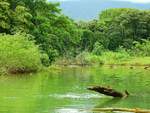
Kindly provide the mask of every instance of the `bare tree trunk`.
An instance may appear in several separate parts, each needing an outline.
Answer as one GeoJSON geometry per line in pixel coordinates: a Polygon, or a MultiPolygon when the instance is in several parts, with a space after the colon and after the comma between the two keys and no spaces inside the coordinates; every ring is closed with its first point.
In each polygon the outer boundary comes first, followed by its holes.
{"type": "Polygon", "coordinates": [[[150,110],[146,110],[138,109],[139,108],[135,109],[121,108],[95,108],[91,110],[94,112],[101,112],[99,111],[103,112],[107,112],[110,111],[108,112],[121,111],[119,112],[123,111],[121,112],[127,112],[140,113],[150,113],[150,110]]]}
{"type": "Polygon", "coordinates": [[[114,89],[106,87],[100,86],[93,86],[86,89],[90,90],[95,91],[102,94],[109,96],[116,97],[121,97],[119,98],[127,97],[129,94],[127,90],[125,90],[125,93],[120,93],[122,92],[117,91],[114,89]]]}

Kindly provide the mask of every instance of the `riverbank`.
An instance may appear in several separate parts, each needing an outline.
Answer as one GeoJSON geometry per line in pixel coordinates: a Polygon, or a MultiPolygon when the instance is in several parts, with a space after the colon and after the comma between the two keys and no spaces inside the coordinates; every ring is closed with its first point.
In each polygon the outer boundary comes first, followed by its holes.
{"type": "Polygon", "coordinates": [[[71,67],[82,66],[113,66],[111,67],[116,66],[128,66],[132,68],[132,66],[143,66],[145,68],[150,68],[150,57],[145,57],[131,56],[123,54],[116,52],[108,52],[101,55],[94,55],[90,53],[84,53],[83,55],[79,56],[78,56],[75,58],[61,58],[57,60],[56,61],[53,65],[56,66],[67,66],[71,67]]]}

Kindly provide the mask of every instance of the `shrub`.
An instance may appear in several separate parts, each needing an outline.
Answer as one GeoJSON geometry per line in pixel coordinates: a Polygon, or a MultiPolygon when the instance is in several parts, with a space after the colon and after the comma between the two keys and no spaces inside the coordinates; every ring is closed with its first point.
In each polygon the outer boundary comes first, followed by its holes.
{"type": "Polygon", "coordinates": [[[17,35],[0,35],[0,68],[2,68],[6,70],[7,72],[14,73],[22,73],[26,72],[37,71],[39,68],[40,70],[41,64],[40,57],[40,53],[37,46],[35,45],[33,41],[29,41],[27,37],[23,35],[15,34],[17,35]]]}
{"type": "Polygon", "coordinates": [[[84,52],[80,53],[78,56],[77,54],[75,61],[76,59],[76,64],[85,65],[89,65],[90,62],[88,61],[87,56],[90,54],[87,52],[84,52]]]}
{"type": "Polygon", "coordinates": [[[86,65],[90,65],[94,64],[103,65],[104,63],[100,56],[95,55],[91,53],[85,52],[83,52],[79,54],[76,58],[76,62],[78,62],[78,64],[86,65]]]}
{"type": "Polygon", "coordinates": [[[47,67],[50,65],[49,57],[46,53],[42,53],[40,57],[41,61],[42,64],[47,67]]]}
{"type": "Polygon", "coordinates": [[[94,48],[92,52],[92,53],[96,55],[100,55],[105,51],[103,45],[101,43],[97,42],[96,42],[94,46],[94,48]]]}
{"type": "Polygon", "coordinates": [[[150,56],[150,41],[148,40],[143,40],[143,43],[138,42],[134,42],[134,46],[135,45],[131,50],[130,53],[135,56],[150,56]]]}
{"type": "Polygon", "coordinates": [[[88,54],[90,55],[86,56],[87,61],[91,63],[92,64],[101,65],[105,64],[104,63],[103,59],[100,58],[102,57],[94,54],[88,54]]]}
{"type": "Polygon", "coordinates": [[[48,54],[49,62],[48,60],[49,64],[50,65],[54,60],[55,62],[55,60],[58,56],[58,51],[56,49],[48,48],[50,49],[46,50],[47,56],[48,54]]]}
{"type": "Polygon", "coordinates": [[[119,61],[128,59],[130,57],[128,53],[116,52],[115,52],[110,51],[106,52],[101,56],[107,59],[108,61],[108,59],[113,60],[118,60],[119,61]]]}

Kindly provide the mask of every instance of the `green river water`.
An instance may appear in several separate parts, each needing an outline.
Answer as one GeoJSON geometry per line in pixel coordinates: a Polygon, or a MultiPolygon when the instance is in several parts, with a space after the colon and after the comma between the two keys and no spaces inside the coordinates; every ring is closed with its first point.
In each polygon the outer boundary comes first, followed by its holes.
{"type": "Polygon", "coordinates": [[[0,113],[95,113],[89,109],[98,108],[116,107],[131,108],[135,108],[150,109],[150,70],[145,70],[141,68],[132,69],[128,69],[126,67],[111,69],[108,67],[103,68],[97,67],[96,68],[92,67],[81,68],[70,68],[52,69],[48,72],[41,72],[37,74],[21,75],[4,76],[0,76],[0,113]],[[97,85],[110,86],[114,88],[119,91],[123,91],[127,89],[131,94],[128,98],[122,99],[114,99],[110,97],[99,94],[95,92],[89,91],[85,88],[92,85],[97,85]]]}

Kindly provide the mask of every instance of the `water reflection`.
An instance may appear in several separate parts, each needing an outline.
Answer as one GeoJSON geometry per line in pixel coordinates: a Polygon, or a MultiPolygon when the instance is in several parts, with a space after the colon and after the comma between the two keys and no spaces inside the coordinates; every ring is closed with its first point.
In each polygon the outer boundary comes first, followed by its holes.
{"type": "Polygon", "coordinates": [[[150,80],[149,71],[142,70],[138,69],[130,70],[126,70],[123,68],[108,69],[106,68],[68,68],[64,69],[58,70],[53,70],[49,72],[44,72],[33,75],[25,76],[0,76],[0,112],[3,113],[62,113],[94,113],[88,110],[93,108],[112,107],[118,107],[137,108],[150,109],[150,80]],[[119,91],[123,92],[127,89],[131,95],[125,99],[115,99],[87,90],[87,87],[93,85],[99,85],[110,86],[119,91]]]}
{"type": "Polygon", "coordinates": [[[100,102],[97,106],[96,104],[95,108],[99,108],[112,107],[112,105],[114,105],[123,99],[119,98],[112,98],[110,99],[106,99],[102,101],[104,102],[100,102]]]}
{"type": "Polygon", "coordinates": [[[92,113],[87,111],[77,109],[69,108],[61,108],[59,109],[58,109],[54,112],[57,113],[92,113]]]}

